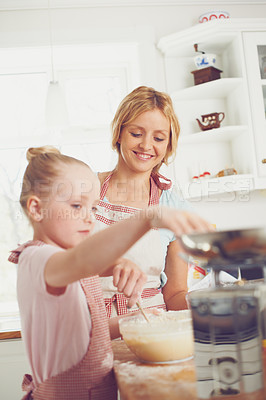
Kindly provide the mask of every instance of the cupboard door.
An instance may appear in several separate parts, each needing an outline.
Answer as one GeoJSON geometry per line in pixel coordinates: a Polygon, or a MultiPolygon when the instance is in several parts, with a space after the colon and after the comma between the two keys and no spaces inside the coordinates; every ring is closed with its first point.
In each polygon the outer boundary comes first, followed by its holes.
{"type": "Polygon", "coordinates": [[[261,181],[261,187],[265,187],[266,177],[266,32],[243,32],[244,50],[246,67],[248,84],[250,99],[250,104],[254,134],[255,147],[259,182],[261,181]]]}

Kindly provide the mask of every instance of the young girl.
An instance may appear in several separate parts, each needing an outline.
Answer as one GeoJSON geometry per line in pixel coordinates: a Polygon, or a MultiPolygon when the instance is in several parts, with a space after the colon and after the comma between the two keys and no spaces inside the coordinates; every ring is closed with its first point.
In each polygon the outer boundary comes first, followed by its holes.
{"type": "Polygon", "coordinates": [[[209,224],[196,215],[169,209],[158,208],[143,210],[131,218],[91,236],[94,224],[93,218],[99,200],[100,184],[96,176],[86,164],[78,160],[61,154],[56,148],[48,147],[30,148],[27,153],[28,165],[24,175],[20,202],[33,227],[33,240],[22,245],[11,254],[10,261],[18,262],[17,294],[21,317],[22,334],[33,375],[33,382],[28,378],[27,399],[83,400],[87,399],[108,400],[116,399],[117,390],[113,372],[113,358],[108,324],[98,275],[113,275],[113,281],[118,290],[128,297],[128,306],[134,305],[139,296],[146,279],[144,273],[134,265],[120,263],[119,259],[138,239],[152,228],[169,228],[178,236],[194,229],[202,231],[210,228],[209,224]]]}

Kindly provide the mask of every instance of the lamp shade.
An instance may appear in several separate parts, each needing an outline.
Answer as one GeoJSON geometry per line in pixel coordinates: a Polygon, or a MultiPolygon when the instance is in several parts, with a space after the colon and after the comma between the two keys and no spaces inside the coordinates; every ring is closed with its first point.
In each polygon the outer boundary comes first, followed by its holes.
{"type": "Polygon", "coordinates": [[[58,82],[50,82],[47,93],[46,104],[46,112],[45,110],[46,118],[46,123],[47,127],[51,128],[63,128],[69,125],[68,115],[66,103],[64,95],[62,88],[58,82]]]}

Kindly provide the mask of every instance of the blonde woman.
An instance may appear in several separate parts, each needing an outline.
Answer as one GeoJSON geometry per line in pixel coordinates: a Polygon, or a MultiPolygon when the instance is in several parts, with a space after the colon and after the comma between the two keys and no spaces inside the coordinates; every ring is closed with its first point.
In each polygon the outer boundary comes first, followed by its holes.
{"type": "MultiPolygon", "coordinates": [[[[180,130],[179,123],[170,98],[167,94],[146,86],[142,86],[135,89],[124,98],[119,106],[112,122],[112,148],[118,152],[118,162],[113,171],[103,172],[98,174],[101,184],[100,201],[96,215],[98,223],[97,229],[101,229],[118,221],[127,218],[141,209],[155,205],[161,205],[179,209],[189,209],[188,204],[177,195],[171,181],[159,173],[162,164],[168,164],[169,159],[175,155],[180,130]]],[[[157,307],[169,310],[176,310],[188,308],[185,298],[187,291],[187,264],[179,256],[180,246],[178,241],[170,231],[164,230],[152,230],[128,251],[121,263],[135,263],[147,274],[148,280],[142,293],[143,307],[157,307]]],[[[112,283],[111,277],[101,278],[107,313],[108,316],[121,315],[128,312],[124,296],[118,294],[112,283]]]]}

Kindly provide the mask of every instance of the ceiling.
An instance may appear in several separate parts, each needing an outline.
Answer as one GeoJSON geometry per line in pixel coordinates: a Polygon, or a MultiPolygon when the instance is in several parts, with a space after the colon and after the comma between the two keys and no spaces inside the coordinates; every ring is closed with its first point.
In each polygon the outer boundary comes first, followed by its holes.
{"type": "Polygon", "coordinates": [[[74,8],[85,7],[110,7],[121,6],[125,7],[130,6],[159,6],[182,5],[221,5],[219,6],[228,5],[255,5],[266,4],[266,0],[0,0],[0,11],[8,10],[31,9],[39,9],[46,8],[50,5],[51,8],[69,8],[76,7],[74,8]]]}

